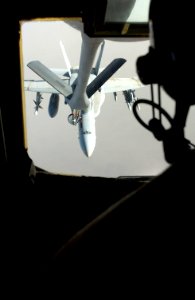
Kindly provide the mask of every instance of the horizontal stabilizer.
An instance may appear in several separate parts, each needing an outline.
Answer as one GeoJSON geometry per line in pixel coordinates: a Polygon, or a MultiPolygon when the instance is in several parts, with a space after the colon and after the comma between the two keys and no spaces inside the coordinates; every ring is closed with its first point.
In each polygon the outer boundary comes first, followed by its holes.
{"type": "Polygon", "coordinates": [[[126,62],[126,60],[122,58],[116,58],[118,59],[114,59],[101,73],[87,86],[87,91],[86,89],[87,95],[90,98],[96,91],[100,89],[103,84],[126,62]]]}
{"type": "MultiPolygon", "coordinates": [[[[59,91],[58,91],[45,81],[43,80],[24,80],[24,90],[26,91],[37,92],[53,94],[54,93],[59,93],[59,91]]],[[[69,79],[64,80],[64,82],[68,84],[69,80],[69,79]]]]}
{"type": "Polygon", "coordinates": [[[72,88],[61,79],[54,73],[40,62],[38,61],[33,61],[29,63],[28,64],[27,66],[31,69],[43,79],[56,89],[60,93],[66,97],[72,94],[72,88]]]}

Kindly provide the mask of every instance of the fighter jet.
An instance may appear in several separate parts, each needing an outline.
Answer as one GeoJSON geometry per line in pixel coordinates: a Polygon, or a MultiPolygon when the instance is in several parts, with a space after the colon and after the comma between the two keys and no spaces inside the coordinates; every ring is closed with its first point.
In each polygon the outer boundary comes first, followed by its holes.
{"type": "Polygon", "coordinates": [[[24,80],[24,87],[26,91],[33,91],[40,95],[44,93],[51,93],[48,109],[50,117],[55,117],[57,113],[59,105],[59,95],[63,95],[65,104],[69,105],[71,112],[68,117],[69,123],[75,126],[78,126],[80,146],[86,156],[90,157],[95,149],[96,143],[96,139],[95,118],[99,115],[101,107],[105,99],[105,93],[114,93],[132,90],[134,90],[144,85],[136,78],[111,78],[114,73],[127,61],[123,58],[117,58],[111,61],[109,65],[102,69],[100,67],[102,57],[105,44],[104,38],[91,38],[81,30],[82,42],[79,67],[77,68],[72,68],[64,48],[61,41],[60,43],[64,58],[66,62],[67,68],[66,70],[53,70],[48,68],[39,61],[32,61],[28,63],[28,67],[42,78],[42,80],[24,80]],[[99,49],[99,54],[95,66],[93,67],[94,60],[98,49],[99,49]]]}

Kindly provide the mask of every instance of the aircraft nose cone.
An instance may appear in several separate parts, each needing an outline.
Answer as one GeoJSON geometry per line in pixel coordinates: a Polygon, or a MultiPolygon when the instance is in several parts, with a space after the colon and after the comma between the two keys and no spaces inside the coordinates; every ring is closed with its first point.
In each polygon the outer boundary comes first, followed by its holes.
{"type": "Polygon", "coordinates": [[[92,155],[95,148],[95,141],[94,137],[90,134],[84,134],[83,139],[83,143],[82,147],[83,146],[82,148],[84,153],[87,157],[90,157],[92,155]]]}
{"type": "Polygon", "coordinates": [[[86,149],[86,153],[85,153],[87,157],[91,157],[92,153],[93,153],[94,149],[86,149]]]}
{"type": "Polygon", "coordinates": [[[90,157],[92,155],[95,148],[96,142],[96,137],[95,132],[86,131],[80,130],[79,135],[79,139],[81,148],[84,154],[88,157],[90,157]]]}
{"type": "Polygon", "coordinates": [[[79,123],[79,135],[80,145],[84,153],[87,157],[90,157],[92,154],[95,148],[96,142],[95,123],[95,121],[94,114],[92,110],[88,110],[90,111],[84,112],[82,113],[81,120],[79,123]]]}

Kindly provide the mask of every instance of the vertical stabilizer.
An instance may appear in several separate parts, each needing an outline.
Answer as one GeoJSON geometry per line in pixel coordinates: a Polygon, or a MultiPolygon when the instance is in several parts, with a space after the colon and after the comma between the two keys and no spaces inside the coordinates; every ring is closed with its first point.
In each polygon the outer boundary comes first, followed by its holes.
{"type": "Polygon", "coordinates": [[[101,45],[100,50],[96,64],[94,71],[94,74],[97,76],[98,75],[100,66],[101,60],[103,54],[105,43],[105,41],[103,41],[101,45]]]}
{"type": "Polygon", "coordinates": [[[60,45],[64,60],[68,70],[69,77],[71,77],[71,65],[66,52],[65,49],[65,48],[61,40],[59,41],[60,45]]]}

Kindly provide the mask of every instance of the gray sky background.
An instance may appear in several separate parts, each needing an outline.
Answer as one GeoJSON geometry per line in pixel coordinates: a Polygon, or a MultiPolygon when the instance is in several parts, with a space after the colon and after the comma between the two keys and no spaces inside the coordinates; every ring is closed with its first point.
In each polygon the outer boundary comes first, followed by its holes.
{"type": "MultiPolygon", "coordinates": [[[[99,116],[96,119],[96,147],[93,154],[90,158],[85,157],[80,147],[78,137],[78,130],[77,126],[72,126],[67,122],[67,117],[70,113],[70,107],[64,104],[64,97],[60,95],[60,102],[58,114],[55,118],[51,119],[48,114],[48,106],[49,94],[43,94],[44,98],[42,104],[44,109],[39,111],[38,117],[34,115],[34,101],[36,94],[31,92],[25,92],[26,118],[28,149],[29,155],[37,166],[51,172],[59,174],[109,177],[130,176],[159,175],[168,165],[165,161],[161,142],[158,142],[151,133],[141,126],[129,110],[121,93],[120,92],[116,103],[112,94],[107,94],[99,116]]],[[[27,67],[27,63],[33,60],[39,60],[49,68],[66,68],[59,44],[60,39],[64,43],[70,62],[72,66],[78,66],[80,57],[81,39],[80,32],[63,22],[43,22],[25,22],[21,28],[23,47],[23,55],[24,79],[40,79],[36,74],[27,67]]],[[[104,67],[115,58],[120,57],[124,58],[128,61],[115,73],[114,77],[131,77],[136,75],[136,60],[138,56],[148,53],[149,41],[131,42],[110,41],[106,40],[101,66],[104,67]]],[[[193,106],[188,117],[186,131],[186,137],[195,143],[195,107],[193,106]]],[[[173,116],[175,102],[171,99],[163,91],[162,96],[162,105],[173,116]]],[[[150,91],[149,87],[145,87],[136,91],[137,98],[141,98],[150,99],[150,91]]],[[[151,110],[146,106],[142,106],[140,112],[144,119],[148,120],[152,117],[151,110]]]]}

